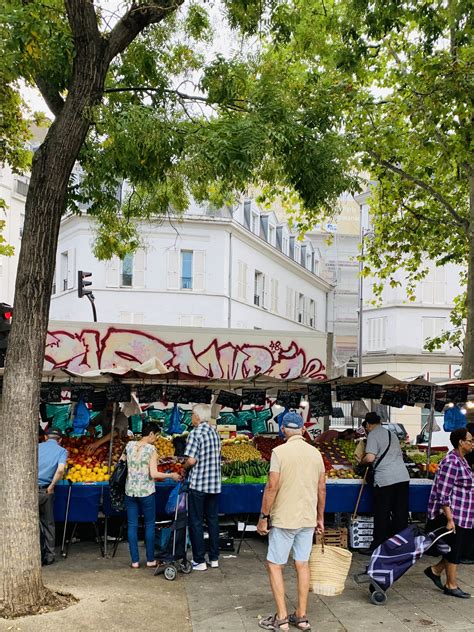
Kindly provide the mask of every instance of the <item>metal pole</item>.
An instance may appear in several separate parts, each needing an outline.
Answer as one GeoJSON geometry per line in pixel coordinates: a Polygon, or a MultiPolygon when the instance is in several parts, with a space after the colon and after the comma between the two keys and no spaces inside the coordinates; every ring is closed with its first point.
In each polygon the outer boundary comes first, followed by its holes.
{"type": "Polygon", "coordinates": [[[428,424],[429,433],[428,438],[427,456],[426,469],[426,476],[428,479],[429,473],[429,469],[431,453],[431,449],[433,430],[434,423],[435,403],[435,388],[433,385],[431,388],[430,406],[430,410],[428,424]]]}
{"type": "MultiPolygon", "coordinates": [[[[117,407],[117,403],[114,401],[112,413],[111,433],[109,445],[108,471],[110,477],[111,469],[114,437],[116,416],[117,407]]],[[[108,533],[108,522],[106,519],[105,523],[104,536],[104,557],[107,557],[108,553],[108,545],[107,541],[108,533]]]]}
{"type": "Polygon", "coordinates": [[[363,361],[362,357],[363,353],[363,278],[362,274],[363,270],[363,263],[362,259],[364,255],[364,249],[365,231],[361,226],[361,260],[359,263],[359,303],[358,326],[358,377],[362,376],[363,365],[363,361]]]}
{"type": "Polygon", "coordinates": [[[93,314],[93,318],[94,322],[97,322],[97,314],[95,304],[95,297],[92,295],[94,294],[88,294],[86,295],[90,302],[92,307],[93,314]]]}

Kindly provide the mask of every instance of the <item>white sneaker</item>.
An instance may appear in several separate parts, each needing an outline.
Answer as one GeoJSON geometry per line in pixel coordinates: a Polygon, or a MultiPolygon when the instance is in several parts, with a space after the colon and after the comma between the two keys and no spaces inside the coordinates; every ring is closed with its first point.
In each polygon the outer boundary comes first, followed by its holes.
{"type": "Polygon", "coordinates": [[[218,560],[212,560],[214,561],[210,561],[210,567],[213,568],[218,568],[219,566],[219,564],[218,560]]]}
{"type": "Polygon", "coordinates": [[[192,570],[195,571],[206,571],[207,569],[207,565],[205,562],[201,563],[197,563],[193,561],[192,562],[192,570]]]}

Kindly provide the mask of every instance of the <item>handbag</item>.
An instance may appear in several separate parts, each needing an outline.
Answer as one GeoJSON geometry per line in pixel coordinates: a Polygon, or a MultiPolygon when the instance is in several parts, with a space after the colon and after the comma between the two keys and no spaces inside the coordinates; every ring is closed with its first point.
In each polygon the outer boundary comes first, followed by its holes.
{"type": "Polygon", "coordinates": [[[343,592],[352,561],[352,553],[346,549],[340,547],[325,545],[324,536],[320,544],[313,544],[309,562],[310,574],[310,590],[318,595],[331,596],[339,595],[343,592]]]}
{"type": "Polygon", "coordinates": [[[120,512],[125,510],[125,487],[128,474],[128,465],[126,459],[120,459],[115,468],[109,480],[109,489],[111,505],[114,510],[120,512]]]}
{"type": "Polygon", "coordinates": [[[388,445],[386,449],[382,455],[376,463],[372,465],[372,464],[367,465],[366,470],[366,477],[365,475],[366,484],[373,487],[375,482],[375,471],[385,457],[389,450],[391,445],[392,433],[387,430],[389,437],[388,445]]]}

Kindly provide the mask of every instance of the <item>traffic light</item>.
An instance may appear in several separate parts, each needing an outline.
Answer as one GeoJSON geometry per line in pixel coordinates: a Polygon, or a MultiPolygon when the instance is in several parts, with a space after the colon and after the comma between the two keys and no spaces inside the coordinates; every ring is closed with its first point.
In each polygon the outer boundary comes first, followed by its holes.
{"type": "Polygon", "coordinates": [[[0,303],[0,367],[3,367],[8,344],[8,337],[10,332],[11,326],[11,320],[13,313],[13,308],[8,304],[4,303],[0,303]]]}
{"type": "Polygon", "coordinates": [[[84,280],[92,276],[92,273],[79,270],[78,273],[78,297],[81,298],[85,296],[92,295],[92,289],[86,289],[92,285],[92,281],[84,280]]]}

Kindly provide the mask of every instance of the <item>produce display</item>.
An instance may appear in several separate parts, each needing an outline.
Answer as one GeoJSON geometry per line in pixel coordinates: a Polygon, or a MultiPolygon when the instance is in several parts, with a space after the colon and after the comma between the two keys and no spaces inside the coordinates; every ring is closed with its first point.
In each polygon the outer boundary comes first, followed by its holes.
{"type": "MultiPolygon", "coordinates": [[[[344,466],[348,467],[352,465],[351,460],[347,455],[340,441],[335,440],[330,442],[320,442],[317,446],[321,453],[332,466],[344,466]]],[[[343,442],[346,443],[354,443],[352,442],[343,442]]]]}
{"type": "Polygon", "coordinates": [[[254,446],[245,435],[239,435],[232,439],[227,439],[222,442],[221,456],[224,461],[240,461],[244,462],[254,460],[261,460],[261,454],[254,446]]]}
{"type": "Polygon", "coordinates": [[[270,461],[271,457],[271,453],[274,448],[284,443],[283,439],[279,437],[265,437],[260,435],[254,438],[254,442],[255,446],[260,453],[262,458],[267,461],[270,461]]]}
{"type": "Polygon", "coordinates": [[[173,442],[169,439],[165,438],[164,436],[158,435],[156,439],[154,444],[159,458],[171,457],[175,455],[175,448],[173,442]]]}
{"type": "Polygon", "coordinates": [[[105,444],[99,447],[91,456],[86,453],[86,447],[94,441],[89,437],[83,437],[79,438],[64,438],[62,445],[68,450],[67,469],[66,479],[72,482],[86,482],[88,483],[108,481],[113,469],[123,452],[126,443],[118,439],[114,441],[112,453],[112,465],[110,473],[108,468],[109,450],[109,443],[105,444]]]}
{"type": "Polygon", "coordinates": [[[258,460],[251,460],[247,461],[234,461],[222,464],[221,472],[223,477],[235,478],[241,476],[248,476],[258,478],[267,476],[269,471],[269,465],[268,461],[258,460]]]}
{"type": "Polygon", "coordinates": [[[164,473],[176,473],[180,475],[180,476],[184,476],[185,472],[184,465],[184,459],[175,457],[176,458],[167,458],[161,459],[158,463],[157,468],[159,472],[164,473]]]}

